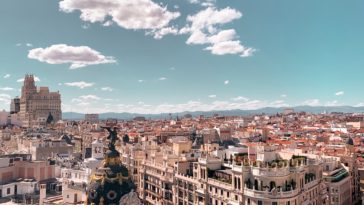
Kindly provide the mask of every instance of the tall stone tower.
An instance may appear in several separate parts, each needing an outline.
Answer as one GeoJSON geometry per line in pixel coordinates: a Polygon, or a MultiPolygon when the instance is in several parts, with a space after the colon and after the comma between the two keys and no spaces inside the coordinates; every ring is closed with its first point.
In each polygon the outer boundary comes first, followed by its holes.
{"type": "Polygon", "coordinates": [[[49,92],[49,87],[41,87],[37,88],[35,84],[35,80],[33,75],[26,75],[24,81],[22,88],[20,102],[20,116],[22,123],[24,127],[31,127],[37,125],[41,125],[46,124],[47,117],[51,114],[56,122],[61,119],[61,98],[59,92],[49,92]]]}

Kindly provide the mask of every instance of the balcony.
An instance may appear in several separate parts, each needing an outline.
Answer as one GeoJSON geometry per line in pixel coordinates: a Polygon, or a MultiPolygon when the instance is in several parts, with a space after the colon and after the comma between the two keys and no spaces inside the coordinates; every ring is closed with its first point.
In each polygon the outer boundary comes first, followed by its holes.
{"type": "Polygon", "coordinates": [[[262,191],[245,188],[244,189],[244,194],[247,196],[257,198],[290,198],[294,197],[299,194],[300,191],[297,189],[290,191],[270,191],[272,192],[266,191],[262,191]]]}
{"type": "Polygon", "coordinates": [[[227,183],[219,180],[218,179],[208,178],[208,184],[218,187],[228,190],[233,190],[233,187],[231,183],[227,183]]]}

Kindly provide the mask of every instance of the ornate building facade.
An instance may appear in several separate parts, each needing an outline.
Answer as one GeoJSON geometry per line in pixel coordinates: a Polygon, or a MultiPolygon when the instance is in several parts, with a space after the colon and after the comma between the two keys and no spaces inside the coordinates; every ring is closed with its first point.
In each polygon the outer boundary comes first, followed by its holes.
{"type": "Polygon", "coordinates": [[[52,116],[55,122],[56,122],[62,118],[61,113],[61,97],[59,92],[50,92],[48,87],[36,87],[34,77],[33,75],[26,75],[24,81],[22,88],[20,102],[20,116],[22,123],[23,127],[31,127],[45,123],[47,119],[50,114],[52,116]]]}

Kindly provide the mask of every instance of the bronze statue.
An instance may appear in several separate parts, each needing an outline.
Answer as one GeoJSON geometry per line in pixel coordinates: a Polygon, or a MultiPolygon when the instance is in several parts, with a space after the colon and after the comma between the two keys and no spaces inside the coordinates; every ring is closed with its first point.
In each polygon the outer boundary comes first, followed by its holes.
{"type": "Polygon", "coordinates": [[[101,128],[106,129],[109,133],[109,137],[108,135],[107,139],[110,140],[109,144],[108,146],[110,150],[115,150],[115,143],[117,139],[118,141],[117,130],[116,132],[117,128],[118,127],[112,127],[114,128],[108,127],[101,126],[101,128]]]}

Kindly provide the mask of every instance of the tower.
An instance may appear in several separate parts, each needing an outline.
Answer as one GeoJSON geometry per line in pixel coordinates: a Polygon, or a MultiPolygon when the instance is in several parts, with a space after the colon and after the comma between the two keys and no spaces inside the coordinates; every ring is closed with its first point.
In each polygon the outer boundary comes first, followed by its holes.
{"type": "Polygon", "coordinates": [[[33,75],[26,75],[23,83],[20,100],[20,108],[19,115],[21,120],[24,127],[41,126],[46,126],[46,120],[51,114],[55,123],[61,119],[61,97],[59,92],[50,92],[48,87],[36,87],[35,83],[35,79],[33,75]]]}
{"type": "Polygon", "coordinates": [[[26,98],[29,97],[29,94],[33,94],[37,92],[37,86],[36,88],[35,83],[34,76],[32,75],[26,75],[24,79],[23,85],[22,88],[22,98],[26,98]]]}

